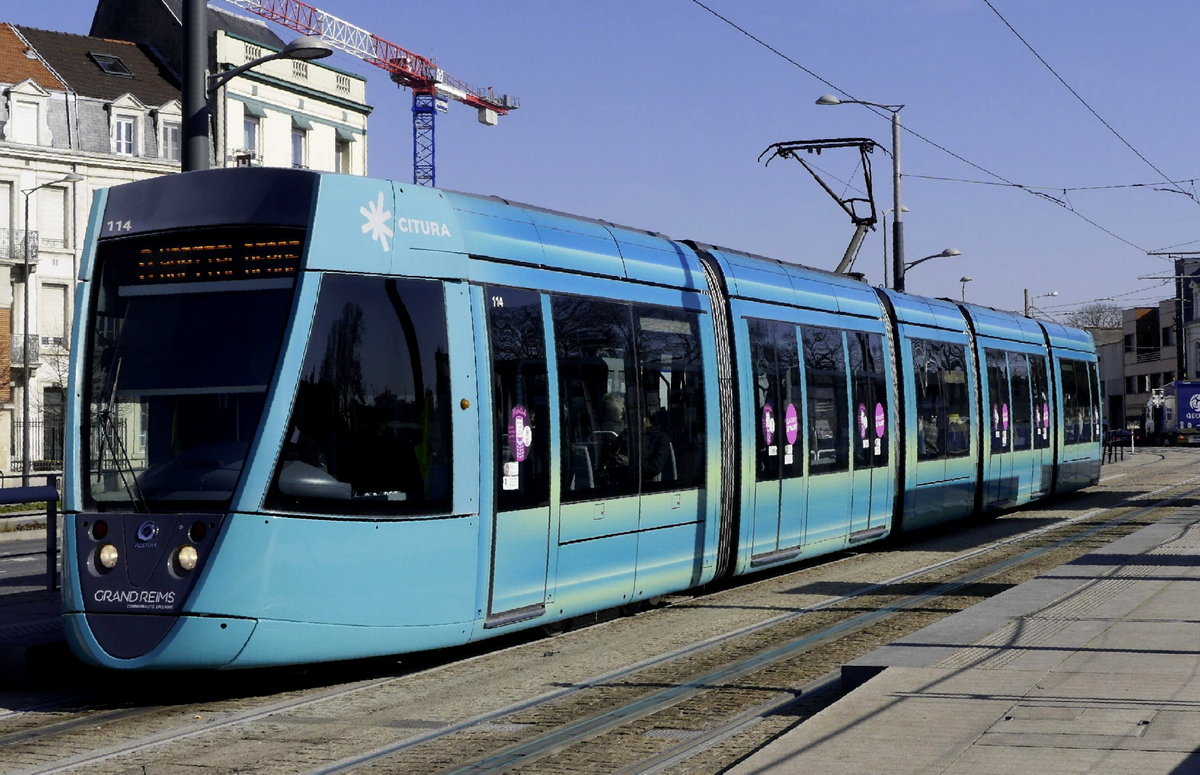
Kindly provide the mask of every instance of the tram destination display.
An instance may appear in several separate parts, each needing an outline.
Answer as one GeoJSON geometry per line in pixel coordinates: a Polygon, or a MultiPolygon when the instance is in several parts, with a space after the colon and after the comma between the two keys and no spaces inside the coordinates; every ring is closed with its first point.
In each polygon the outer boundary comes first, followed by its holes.
{"type": "Polygon", "coordinates": [[[123,255],[112,264],[118,275],[117,284],[122,287],[172,284],[284,279],[292,279],[296,275],[303,246],[302,235],[293,230],[265,234],[260,231],[239,230],[235,233],[199,235],[191,240],[152,238],[123,244],[118,248],[123,255]]]}

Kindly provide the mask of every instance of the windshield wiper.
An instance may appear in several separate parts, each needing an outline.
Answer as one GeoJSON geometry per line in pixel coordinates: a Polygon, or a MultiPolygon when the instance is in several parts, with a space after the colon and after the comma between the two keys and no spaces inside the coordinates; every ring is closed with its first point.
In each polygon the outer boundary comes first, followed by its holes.
{"type": "Polygon", "coordinates": [[[116,395],[123,358],[118,357],[106,386],[104,403],[99,404],[95,415],[98,422],[98,446],[93,474],[98,475],[104,469],[106,448],[111,449],[111,465],[116,469],[120,483],[125,490],[133,506],[134,512],[147,513],[149,510],[141,491],[133,464],[121,436],[117,415],[118,411],[116,395]]]}

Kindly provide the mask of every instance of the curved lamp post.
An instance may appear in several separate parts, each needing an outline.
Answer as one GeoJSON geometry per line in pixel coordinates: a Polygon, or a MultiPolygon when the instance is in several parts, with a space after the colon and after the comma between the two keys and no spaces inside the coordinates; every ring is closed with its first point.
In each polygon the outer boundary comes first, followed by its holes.
{"type": "Polygon", "coordinates": [[[1031,301],[1034,299],[1051,297],[1055,297],[1059,295],[1059,292],[1054,291],[1044,294],[1037,295],[1031,297],[1029,289],[1024,289],[1024,317],[1030,317],[1032,312],[1033,307],[1031,301]]]}
{"type": "Polygon", "coordinates": [[[908,263],[903,266],[903,270],[907,270],[927,261],[939,258],[944,258],[960,256],[962,251],[954,248],[946,248],[939,252],[908,263]]]}
{"type": "Polygon", "coordinates": [[[856,100],[843,100],[833,95],[823,95],[815,101],[817,105],[859,104],[877,108],[887,111],[891,114],[893,186],[893,288],[898,291],[905,291],[904,274],[906,268],[904,260],[903,229],[902,213],[908,208],[903,207],[901,196],[901,178],[900,131],[899,112],[905,105],[892,105],[856,100]]]}
{"type": "MultiPolygon", "coordinates": [[[[191,116],[196,112],[204,114],[201,121],[186,120],[189,136],[185,138],[183,172],[209,168],[209,118],[212,112],[212,102],[218,90],[233,78],[257,66],[276,59],[313,60],[331,56],[333,48],[321,38],[304,35],[290,42],[281,50],[253,60],[237,67],[207,76],[203,81],[202,93],[198,95],[192,93],[196,88],[195,75],[190,75],[191,81],[185,80],[185,116],[191,116]]],[[[197,61],[194,54],[188,61],[189,67],[203,70],[202,59],[197,61]]],[[[184,36],[189,38],[197,34],[192,29],[184,36]]],[[[200,25],[203,21],[201,16],[195,23],[200,25]]],[[[191,46],[197,50],[201,48],[197,43],[191,46]]]]}
{"type": "Polygon", "coordinates": [[[30,341],[30,292],[32,243],[30,229],[30,197],[38,190],[63,183],[72,183],[84,180],[84,176],[72,172],[59,179],[47,182],[22,191],[24,215],[23,250],[23,286],[22,369],[24,384],[22,390],[22,460],[21,464],[22,486],[29,486],[30,464],[30,405],[31,382],[30,341]]]}
{"type": "Polygon", "coordinates": [[[972,281],[974,278],[967,276],[963,276],[960,278],[961,288],[961,300],[965,303],[965,287],[967,283],[972,281]]]}

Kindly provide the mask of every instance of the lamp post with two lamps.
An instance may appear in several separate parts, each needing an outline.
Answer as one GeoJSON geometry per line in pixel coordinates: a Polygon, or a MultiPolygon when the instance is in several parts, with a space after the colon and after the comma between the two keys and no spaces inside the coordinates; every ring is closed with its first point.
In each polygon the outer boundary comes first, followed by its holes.
{"type": "Polygon", "coordinates": [[[900,123],[898,114],[905,105],[890,105],[857,100],[843,100],[834,95],[823,95],[815,101],[817,105],[859,104],[887,111],[891,114],[893,190],[893,261],[893,288],[898,291],[904,291],[904,273],[906,268],[904,260],[903,229],[902,213],[907,210],[902,204],[901,191],[900,123]]]}
{"type": "Polygon", "coordinates": [[[24,217],[23,248],[22,335],[22,372],[23,376],[22,399],[22,460],[21,464],[22,486],[29,486],[30,462],[31,361],[30,356],[31,345],[30,328],[30,285],[32,269],[31,258],[33,247],[30,229],[30,198],[36,192],[44,188],[64,183],[72,183],[84,180],[82,175],[72,172],[56,180],[46,182],[28,189],[22,189],[24,217]]]}

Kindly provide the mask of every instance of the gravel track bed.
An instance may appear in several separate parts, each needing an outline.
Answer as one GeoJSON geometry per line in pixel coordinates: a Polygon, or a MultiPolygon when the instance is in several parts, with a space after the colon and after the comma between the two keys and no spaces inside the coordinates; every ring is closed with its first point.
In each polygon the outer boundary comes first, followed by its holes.
{"type": "MultiPolygon", "coordinates": [[[[88,773],[249,773],[306,772],[581,685],[617,670],[947,559],[992,541],[1104,507],[1194,476],[1200,451],[1141,452],[1104,468],[1106,481],[1080,496],[814,563],[700,594],[676,596],[667,606],[585,627],[548,639],[519,639],[432,659],[400,659],[303,670],[199,676],[100,676],[88,704],[66,696],[37,710],[15,710],[33,703],[34,694],[0,693],[0,773],[47,771],[77,757],[186,732],[187,736],[60,771],[88,773]]],[[[512,767],[514,773],[617,772],[685,744],[692,738],[773,698],[790,697],[794,702],[662,772],[715,774],[829,703],[836,693],[797,696],[797,690],[851,659],[1111,541],[1173,511],[1170,507],[1135,519],[888,618],[755,672],[680,698],[673,706],[631,719],[584,742],[512,767]]],[[[432,772],[451,770],[551,730],[608,711],[663,688],[679,685],[733,661],[816,631],[867,610],[894,603],[957,575],[1087,527],[1079,523],[928,574],[665,663],[472,726],[360,767],[363,772],[432,772]]],[[[1163,495],[1124,504],[1091,520],[1104,521],[1160,500],[1163,495]]],[[[92,674],[65,678],[76,696],[92,674]]]]}

